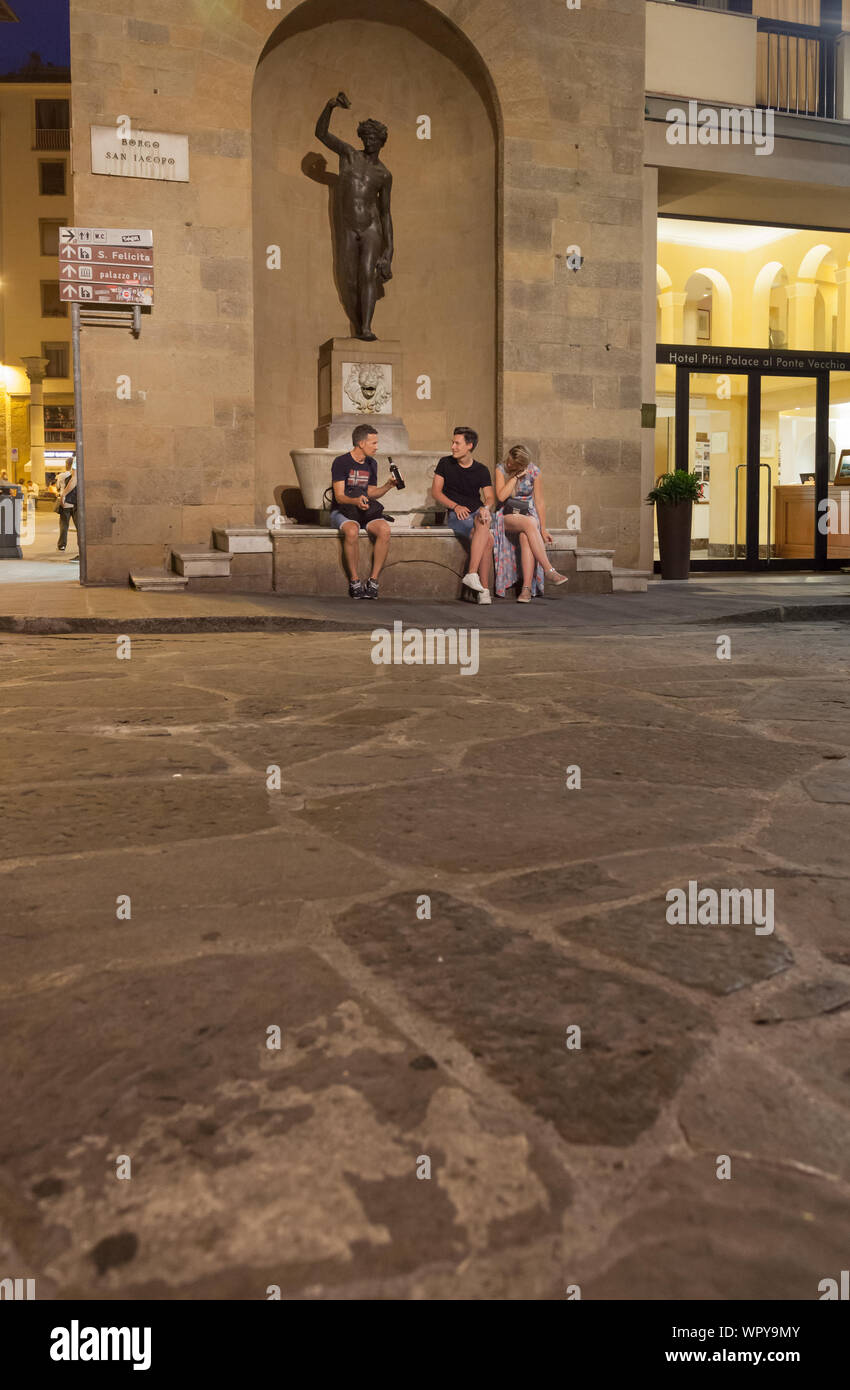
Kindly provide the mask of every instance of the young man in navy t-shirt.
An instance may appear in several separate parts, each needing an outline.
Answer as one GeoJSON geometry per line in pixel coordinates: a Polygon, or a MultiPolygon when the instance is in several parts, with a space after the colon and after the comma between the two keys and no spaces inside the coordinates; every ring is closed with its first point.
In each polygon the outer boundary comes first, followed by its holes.
{"type": "Polygon", "coordinates": [[[387,556],[391,531],[389,523],[372,504],[398,484],[391,478],[382,486],[377,486],[377,466],[374,458],[378,445],[378,433],[372,426],[358,425],[352,433],[352,451],[334,459],[332,466],[332,484],[334,501],[331,512],[331,522],[338,527],[342,535],[349,578],[349,596],[353,598],[378,599],[378,578],[387,556]],[[358,577],[359,537],[362,528],[374,540],[372,576],[362,584],[358,577]]]}

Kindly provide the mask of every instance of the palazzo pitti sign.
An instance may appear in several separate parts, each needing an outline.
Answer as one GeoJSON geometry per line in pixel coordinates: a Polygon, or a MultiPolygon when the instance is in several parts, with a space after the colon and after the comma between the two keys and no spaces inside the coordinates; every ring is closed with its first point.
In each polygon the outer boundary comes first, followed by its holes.
{"type": "Polygon", "coordinates": [[[91,126],[92,173],[169,181],[189,182],[188,135],[143,131],[118,124],[110,126],[91,126]]]}

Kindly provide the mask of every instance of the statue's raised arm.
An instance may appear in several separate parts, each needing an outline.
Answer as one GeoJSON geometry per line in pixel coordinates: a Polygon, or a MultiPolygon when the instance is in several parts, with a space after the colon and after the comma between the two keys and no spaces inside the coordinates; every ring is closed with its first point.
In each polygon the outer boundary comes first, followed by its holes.
{"type": "Polygon", "coordinates": [[[353,153],[353,148],[345,142],[329,132],[329,126],[331,114],[336,107],[349,108],[351,104],[345,93],[341,91],[327,102],[316,124],[315,135],[325,146],[340,156],[353,153]]]}

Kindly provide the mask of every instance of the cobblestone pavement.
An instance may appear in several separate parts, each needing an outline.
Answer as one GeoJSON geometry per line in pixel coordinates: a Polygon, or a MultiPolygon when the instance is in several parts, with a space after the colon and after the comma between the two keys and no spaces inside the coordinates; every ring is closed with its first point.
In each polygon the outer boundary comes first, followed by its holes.
{"type": "Polygon", "coordinates": [[[446,666],[373,665],[368,632],[134,637],[126,660],[111,636],[0,637],[4,804],[0,1029],[7,1064],[0,1123],[0,1273],[37,1277],[39,1298],[265,1298],[271,1284],[286,1298],[561,1299],[577,1284],[584,1299],[817,1299],[819,1281],[847,1267],[850,1049],[850,699],[847,626],[824,623],[732,628],[730,659],[719,659],[712,627],[605,636],[482,633],[477,675],[446,666]],[[668,924],[668,892],[703,888],[761,890],[762,925],[668,924]]]}

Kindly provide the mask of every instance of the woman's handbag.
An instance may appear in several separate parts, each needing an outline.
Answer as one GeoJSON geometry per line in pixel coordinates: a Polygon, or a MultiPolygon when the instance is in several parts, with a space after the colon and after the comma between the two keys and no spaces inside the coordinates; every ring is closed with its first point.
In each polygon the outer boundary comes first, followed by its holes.
{"type": "Polygon", "coordinates": [[[504,514],[509,515],[515,514],[524,515],[531,515],[530,509],[531,499],[526,497],[512,497],[506,501],[503,508],[504,514]]]}

